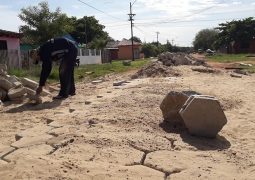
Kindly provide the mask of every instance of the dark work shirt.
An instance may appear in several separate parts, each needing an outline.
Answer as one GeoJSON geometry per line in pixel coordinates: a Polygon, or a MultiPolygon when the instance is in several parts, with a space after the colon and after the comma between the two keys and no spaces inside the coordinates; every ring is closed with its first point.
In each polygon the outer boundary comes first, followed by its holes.
{"type": "Polygon", "coordinates": [[[58,55],[64,54],[68,52],[70,48],[75,46],[72,42],[64,38],[55,38],[53,39],[47,41],[47,42],[40,46],[39,51],[39,55],[42,62],[42,67],[39,84],[40,86],[44,86],[46,81],[48,77],[51,72],[52,68],[52,62],[54,58],[60,56],[58,55]]]}

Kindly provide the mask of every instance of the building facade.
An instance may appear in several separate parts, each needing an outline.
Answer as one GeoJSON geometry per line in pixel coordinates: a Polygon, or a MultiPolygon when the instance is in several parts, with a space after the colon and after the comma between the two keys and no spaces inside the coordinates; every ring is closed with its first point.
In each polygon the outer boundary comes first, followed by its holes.
{"type": "Polygon", "coordinates": [[[8,67],[14,68],[21,67],[20,48],[20,41],[21,35],[22,34],[9,31],[3,30],[0,29],[0,63],[7,64],[8,67]]]}
{"type": "MultiPolygon", "coordinates": [[[[118,60],[126,60],[131,59],[133,58],[132,51],[132,41],[130,40],[124,39],[121,41],[115,41],[109,42],[106,46],[105,51],[106,57],[104,57],[109,59],[109,61],[120,59],[118,60]]],[[[141,43],[135,42],[133,42],[134,58],[134,59],[138,59],[141,58],[141,47],[142,47],[141,43]]]]}

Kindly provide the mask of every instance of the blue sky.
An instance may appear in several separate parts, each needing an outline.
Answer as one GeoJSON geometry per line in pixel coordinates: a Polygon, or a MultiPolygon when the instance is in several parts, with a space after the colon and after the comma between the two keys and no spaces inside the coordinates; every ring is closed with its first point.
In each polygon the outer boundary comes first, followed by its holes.
{"type": "MultiPolygon", "coordinates": [[[[220,23],[236,19],[242,19],[248,17],[255,17],[255,0],[132,0],[133,6],[133,13],[136,13],[134,24],[134,35],[138,37],[143,41],[150,42],[157,40],[156,32],[159,32],[159,42],[164,43],[168,40],[175,44],[183,46],[191,46],[193,40],[197,32],[202,29],[215,27],[220,23]]],[[[106,26],[105,30],[109,33],[110,36],[117,40],[121,40],[123,38],[130,38],[130,23],[128,20],[129,6],[130,0],[80,0],[98,9],[98,11],[86,5],[78,0],[63,0],[59,1],[55,0],[48,0],[51,9],[53,10],[57,7],[60,7],[62,12],[67,14],[69,16],[83,17],[84,16],[95,16],[100,22],[102,24],[106,26]],[[99,12],[101,11],[106,13],[99,12]]],[[[41,0],[0,0],[0,29],[8,30],[17,32],[19,26],[24,23],[17,18],[21,8],[30,6],[31,5],[37,5],[41,0]]]]}

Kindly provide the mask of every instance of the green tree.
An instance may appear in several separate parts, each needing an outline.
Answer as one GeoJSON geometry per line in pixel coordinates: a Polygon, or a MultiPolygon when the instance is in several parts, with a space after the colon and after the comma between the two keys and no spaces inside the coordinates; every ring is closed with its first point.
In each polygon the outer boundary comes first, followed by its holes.
{"type": "MultiPolygon", "coordinates": [[[[133,41],[135,42],[142,43],[141,39],[139,37],[133,36],[133,41]]],[[[131,40],[132,40],[132,38],[128,39],[131,40]]]]}
{"type": "Polygon", "coordinates": [[[106,44],[102,42],[104,41],[108,41],[109,37],[107,32],[104,31],[105,26],[101,25],[97,19],[93,16],[84,16],[83,18],[77,19],[73,17],[74,25],[75,29],[74,30],[71,34],[78,43],[83,44],[106,44]]]}
{"type": "Polygon", "coordinates": [[[156,45],[155,45],[151,43],[147,43],[143,44],[142,48],[142,52],[143,52],[146,58],[153,57],[157,56],[159,53],[156,45]]]}
{"type": "Polygon", "coordinates": [[[213,29],[204,29],[202,30],[197,33],[193,42],[194,49],[204,49],[202,50],[210,49],[214,49],[214,44],[217,39],[217,36],[219,32],[217,31],[219,30],[213,29]]]}
{"type": "Polygon", "coordinates": [[[94,49],[103,49],[109,41],[113,41],[113,39],[109,37],[105,39],[103,38],[94,38],[93,41],[91,41],[88,45],[89,48],[94,49]]]}
{"type": "Polygon", "coordinates": [[[26,23],[26,25],[24,25],[20,26],[20,32],[24,34],[23,42],[34,44],[40,44],[46,41],[51,38],[59,36],[61,36],[72,31],[73,29],[73,23],[72,19],[68,18],[66,14],[60,12],[62,11],[58,7],[55,11],[51,12],[48,5],[47,1],[43,1],[38,4],[38,6],[30,6],[26,8],[22,8],[20,14],[18,15],[20,19],[26,23]]]}
{"type": "Polygon", "coordinates": [[[164,46],[165,51],[171,52],[173,50],[173,46],[172,45],[169,41],[168,39],[167,42],[164,46]]]}
{"type": "Polygon", "coordinates": [[[229,46],[231,42],[236,42],[240,44],[240,45],[247,44],[249,45],[250,40],[252,40],[255,36],[255,19],[252,17],[247,18],[242,20],[232,20],[234,21],[219,24],[219,27],[215,28],[219,30],[219,32],[218,39],[216,43],[217,47],[224,46],[229,46]]]}

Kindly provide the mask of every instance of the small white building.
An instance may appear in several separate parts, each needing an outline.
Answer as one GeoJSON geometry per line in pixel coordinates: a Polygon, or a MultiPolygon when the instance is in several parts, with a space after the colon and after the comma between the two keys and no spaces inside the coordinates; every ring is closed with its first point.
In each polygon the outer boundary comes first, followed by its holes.
{"type": "Polygon", "coordinates": [[[91,64],[102,64],[101,51],[102,50],[90,49],[83,49],[79,48],[78,51],[78,57],[76,57],[80,59],[80,65],[91,64]]]}

